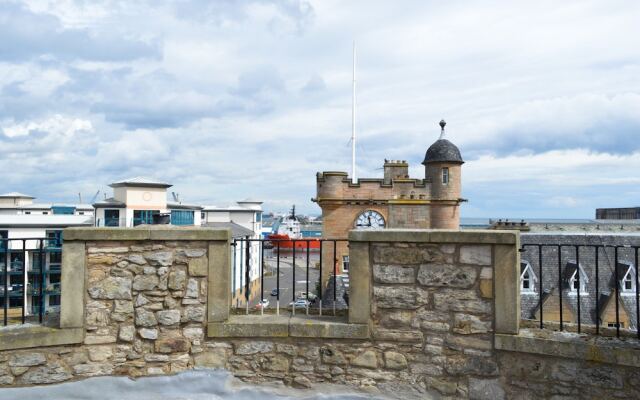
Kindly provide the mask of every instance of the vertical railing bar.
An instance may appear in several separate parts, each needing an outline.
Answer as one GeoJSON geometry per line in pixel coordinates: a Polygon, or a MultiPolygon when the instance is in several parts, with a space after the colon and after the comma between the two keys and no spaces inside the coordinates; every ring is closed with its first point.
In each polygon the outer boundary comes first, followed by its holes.
{"type": "Polygon", "coordinates": [[[250,244],[249,237],[246,237],[245,262],[245,291],[246,311],[247,316],[249,313],[250,289],[250,244]]]}
{"type": "Polygon", "coordinates": [[[23,258],[23,276],[22,283],[23,287],[22,306],[22,312],[21,319],[23,325],[26,321],[26,316],[27,294],[28,286],[27,271],[27,267],[26,240],[24,239],[22,240],[23,258]]]}
{"type": "Polygon", "coordinates": [[[334,246],[333,259],[333,306],[334,317],[336,315],[336,311],[337,289],[337,242],[335,239],[333,242],[334,246]]]}
{"type": "Polygon", "coordinates": [[[616,328],[616,337],[620,337],[620,330],[619,309],[619,304],[618,300],[619,294],[619,287],[618,264],[618,256],[619,258],[618,249],[619,246],[615,246],[614,268],[615,288],[615,306],[616,328]]]}
{"type": "Polygon", "coordinates": [[[264,264],[265,260],[264,255],[264,240],[261,240],[260,243],[260,277],[261,281],[260,286],[260,297],[261,305],[260,303],[261,315],[265,314],[264,313],[264,264]]]}
{"type": "Polygon", "coordinates": [[[280,289],[279,291],[280,276],[279,271],[280,273],[280,243],[278,240],[277,245],[277,251],[276,272],[276,295],[277,315],[281,314],[280,313],[280,289]]]}
{"type": "Polygon", "coordinates": [[[599,247],[595,245],[595,280],[596,294],[595,298],[596,314],[596,335],[599,335],[600,322],[599,297],[599,247]]]}
{"type": "Polygon", "coordinates": [[[322,261],[323,253],[323,246],[324,240],[320,239],[319,260],[319,291],[318,295],[319,299],[319,314],[321,317],[322,313],[322,305],[323,297],[322,292],[323,288],[322,283],[322,269],[323,259],[322,261]]]}
{"type": "MultiPolygon", "coordinates": [[[[45,293],[46,280],[45,269],[46,255],[44,251],[44,239],[40,239],[40,275],[41,281],[39,286],[40,293],[39,322],[42,323],[43,321],[45,301],[44,297],[45,293]]],[[[61,285],[61,292],[63,289],[61,285]]]]}
{"type": "Polygon", "coordinates": [[[8,326],[8,317],[9,289],[8,291],[9,285],[9,274],[8,270],[10,261],[9,243],[10,244],[8,237],[4,242],[6,244],[4,248],[5,252],[4,284],[4,326],[8,326]]]}
{"type": "Polygon", "coordinates": [[[293,246],[292,253],[293,258],[292,267],[292,300],[293,304],[292,309],[292,315],[296,316],[295,315],[296,303],[295,305],[296,299],[296,292],[295,294],[296,288],[295,274],[296,262],[296,241],[294,238],[292,241],[293,246]]]}
{"type": "Polygon", "coordinates": [[[538,246],[538,251],[539,273],[539,297],[540,319],[540,329],[544,329],[543,320],[543,311],[542,296],[543,290],[542,286],[543,284],[543,280],[542,255],[542,246],[540,243],[538,246]]]}
{"type": "Polygon", "coordinates": [[[579,246],[577,245],[573,247],[575,247],[576,255],[576,266],[577,288],[577,307],[578,329],[578,333],[581,333],[581,300],[580,293],[581,289],[580,274],[579,249],[579,246]]]}
{"type": "Polygon", "coordinates": [[[638,283],[638,247],[634,247],[634,256],[635,278],[635,283],[634,281],[636,293],[635,299],[636,307],[636,325],[637,335],[640,340],[640,303],[639,305],[640,297],[640,289],[638,283]]]}
{"type": "Polygon", "coordinates": [[[560,319],[560,331],[563,331],[563,300],[562,291],[563,293],[562,284],[562,245],[558,245],[558,283],[559,297],[560,319]]]}
{"type": "Polygon", "coordinates": [[[309,276],[310,254],[310,247],[311,243],[308,239],[306,242],[307,249],[306,254],[306,301],[307,299],[306,308],[306,313],[308,316],[309,312],[309,276]]]}

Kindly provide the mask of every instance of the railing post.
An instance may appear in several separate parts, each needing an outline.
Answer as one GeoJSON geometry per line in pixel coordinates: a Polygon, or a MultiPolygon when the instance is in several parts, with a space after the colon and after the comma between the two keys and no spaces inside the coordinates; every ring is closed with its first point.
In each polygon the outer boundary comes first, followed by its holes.
{"type": "Polygon", "coordinates": [[[226,241],[210,242],[208,246],[208,285],[209,289],[208,294],[208,322],[224,322],[228,320],[230,312],[231,300],[231,282],[230,278],[231,270],[231,252],[229,251],[231,238],[230,230],[226,241]]]}
{"type": "Polygon", "coordinates": [[[349,273],[349,302],[348,317],[349,323],[356,323],[363,324],[368,323],[371,317],[371,299],[372,295],[371,282],[371,275],[370,242],[357,242],[349,240],[349,247],[350,264],[349,273]]]}
{"type": "MultiPolygon", "coordinates": [[[[85,296],[86,244],[84,241],[64,241],[62,248],[61,285],[61,289],[65,294],[61,296],[60,317],[60,328],[80,328],[84,327],[85,312],[85,296]]],[[[44,287],[42,292],[44,297],[44,287]]]]}

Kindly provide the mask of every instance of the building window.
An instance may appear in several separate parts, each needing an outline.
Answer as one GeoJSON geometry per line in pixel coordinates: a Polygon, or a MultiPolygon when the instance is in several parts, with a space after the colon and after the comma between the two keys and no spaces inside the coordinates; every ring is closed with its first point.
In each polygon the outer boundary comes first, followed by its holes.
{"type": "Polygon", "coordinates": [[[444,167],[443,169],[442,167],[442,182],[445,186],[446,185],[449,183],[449,169],[448,167],[444,167]]]}
{"type": "Polygon", "coordinates": [[[343,255],[343,260],[342,264],[343,272],[348,272],[349,270],[349,257],[350,256],[346,255],[344,257],[343,255]]]}
{"type": "Polygon", "coordinates": [[[204,222],[206,222],[206,214],[205,212],[201,212],[201,220],[204,222]]]}
{"type": "Polygon", "coordinates": [[[24,214],[28,214],[27,215],[32,213],[30,212],[32,211],[25,211],[24,214]]]}
{"type": "Polygon", "coordinates": [[[588,278],[581,266],[577,266],[579,267],[574,272],[569,280],[569,295],[577,295],[579,289],[581,296],[588,295],[587,288],[588,278]],[[579,282],[578,279],[578,270],[580,273],[579,282]]]}
{"type": "Polygon", "coordinates": [[[536,293],[536,289],[537,277],[534,272],[529,262],[522,262],[521,265],[522,272],[521,273],[520,280],[521,294],[532,294],[536,293]]]}
{"type": "Polygon", "coordinates": [[[256,215],[256,222],[261,222],[262,220],[262,214],[261,212],[257,212],[256,215]]]}
{"type": "Polygon", "coordinates": [[[157,215],[161,212],[158,210],[134,210],[133,226],[144,224],[153,224],[153,215],[157,215]]]}
{"type": "MultiPolygon", "coordinates": [[[[617,326],[618,325],[614,322],[609,322],[608,321],[607,326],[611,328],[616,328],[617,326]]],[[[620,322],[620,324],[619,322],[620,328],[624,328],[624,322],[620,322]]]]}
{"type": "Polygon", "coordinates": [[[171,225],[194,225],[194,211],[175,210],[171,210],[171,225]]]}
{"type": "Polygon", "coordinates": [[[43,213],[43,215],[47,215],[50,213],[47,211],[43,211],[42,215],[43,213]]]}
{"type": "Polygon", "coordinates": [[[111,227],[117,227],[120,225],[119,222],[119,217],[120,213],[119,210],[105,210],[104,213],[104,226],[111,227]]]}
{"type": "Polygon", "coordinates": [[[630,265],[621,280],[620,286],[622,295],[635,295],[636,290],[635,273],[635,267],[632,265],[630,265]]]}

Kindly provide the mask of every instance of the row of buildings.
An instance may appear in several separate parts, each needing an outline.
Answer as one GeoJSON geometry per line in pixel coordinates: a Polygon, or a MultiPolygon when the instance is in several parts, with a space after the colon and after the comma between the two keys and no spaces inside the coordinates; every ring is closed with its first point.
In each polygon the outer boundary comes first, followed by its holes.
{"type": "MultiPolygon", "coordinates": [[[[43,313],[57,312],[60,302],[60,277],[62,232],[63,228],[88,226],[105,227],[133,227],[145,224],[164,223],[180,226],[193,226],[230,228],[234,238],[260,238],[262,229],[262,202],[248,199],[223,207],[188,204],[180,202],[174,195],[174,201],[168,201],[168,191],[172,184],[141,177],[111,183],[114,196],[89,204],[61,204],[36,202],[33,196],[15,192],[0,194],[0,313],[4,316],[5,308],[9,318],[21,316],[24,303],[26,315],[37,315],[42,307],[43,313]]],[[[231,248],[234,269],[233,294],[238,297],[244,284],[246,263],[246,242],[239,242],[231,248]]],[[[250,265],[258,265],[259,247],[256,242],[249,253],[251,257],[250,265]]],[[[259,269],[253,267],[250,278],[257,281],[259,269]]]]}

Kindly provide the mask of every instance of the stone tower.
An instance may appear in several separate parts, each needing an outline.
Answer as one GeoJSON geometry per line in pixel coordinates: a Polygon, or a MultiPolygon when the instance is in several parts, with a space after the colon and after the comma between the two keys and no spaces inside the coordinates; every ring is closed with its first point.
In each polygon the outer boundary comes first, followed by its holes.
{"type": "Polygon", "coordinates": [[[440,120],[441,133],[440,138],[429,147],[422,163],[425,167],[425,179],[430,182],[431,201],[430,208],[431,229],[459,229],[459,207],[461,200],[461,167],[464,162],[458,149],[455,145],[445,138],[445,120],[440,120]]]}

